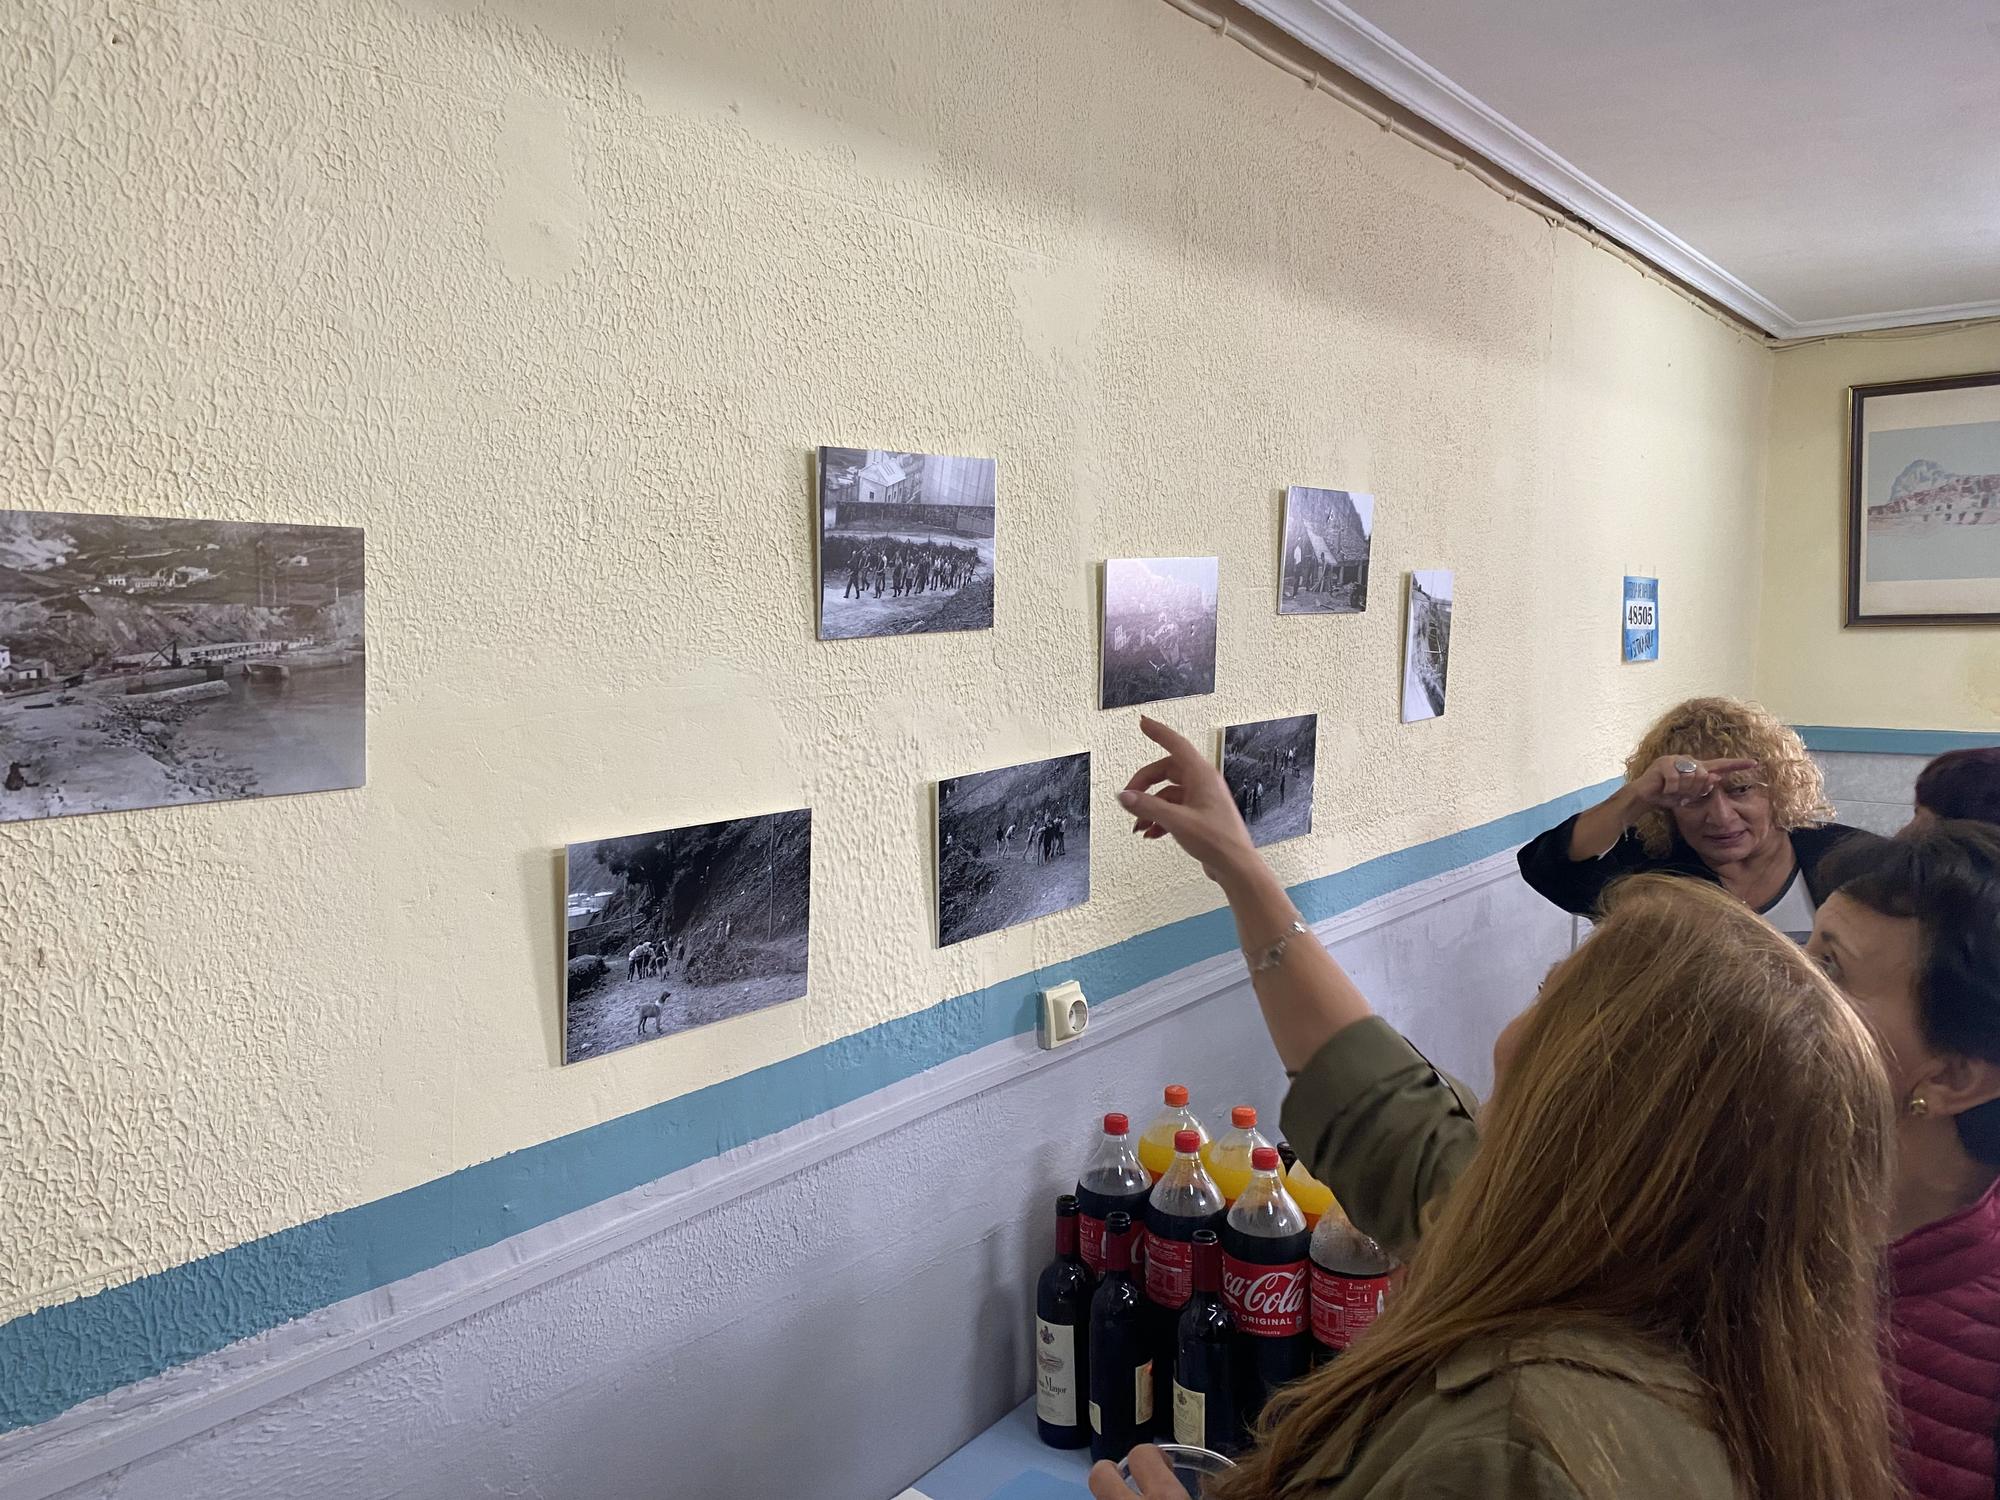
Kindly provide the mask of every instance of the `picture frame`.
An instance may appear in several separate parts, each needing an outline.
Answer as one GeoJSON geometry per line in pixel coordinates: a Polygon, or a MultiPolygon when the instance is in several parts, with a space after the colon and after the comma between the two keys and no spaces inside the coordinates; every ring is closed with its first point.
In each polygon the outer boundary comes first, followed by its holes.
{"type": "Polygon", "coordinates": [[[1851,387],[1848,468],[1847,582],[1843,627],[2000,623],[2000,370],[1851,387]]]}

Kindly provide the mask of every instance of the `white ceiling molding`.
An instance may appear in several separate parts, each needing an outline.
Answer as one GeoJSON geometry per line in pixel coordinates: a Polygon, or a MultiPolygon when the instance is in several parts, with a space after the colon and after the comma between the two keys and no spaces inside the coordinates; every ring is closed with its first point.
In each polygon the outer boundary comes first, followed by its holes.
{"type": "Polygon", "coordinates": [[[2000,316],[2000,300],[1802,322],[1508,120],[1338,0],[1241,0],[1245,7],[1273,23],[1326,59],[1491,161],[1598,230],[1757,327],[1782,340],[1985,317],[2000,316]]]}

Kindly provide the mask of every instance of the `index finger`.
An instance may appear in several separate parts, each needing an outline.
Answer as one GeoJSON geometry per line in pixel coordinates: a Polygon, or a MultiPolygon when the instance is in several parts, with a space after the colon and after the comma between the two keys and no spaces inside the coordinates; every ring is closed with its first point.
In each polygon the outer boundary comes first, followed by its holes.
{"type": "Polygon", "coordinates": [[[1135,791],[1149,791],[1159,783],[1172,780],[1174,768],[1173,757],[1163,757],[1144,766],[1129,779],[1124,789],[1135,791]]]}
{"type": "Polygon", "coordinates": [[[1187,1492],[1180,1484],[1172,1468],[1157,1446],[1143,1444],[1133,1448],[1128,1457],[1128,1465],[1133,1479],[1138,1482],[1143,1500],[1187,1500],[1187,1492]]]}
{"type": "Polygon", "coordinates": [[[1202,761],[1203,757],[1193,743],[1165,724],[1143,715],[1140,721],[1141,732],[1168,752],[1168,759],[1177,762],[1183,760],[1202,761]]]}
{"type": "Polygon", "coordinates": [[[1702,769],[1709,774],[1715,776],[1727,775],[1739,771],[1757,769],[1761,763],[1754,758],[1710,759],[1702,763],[1702,769]]]}

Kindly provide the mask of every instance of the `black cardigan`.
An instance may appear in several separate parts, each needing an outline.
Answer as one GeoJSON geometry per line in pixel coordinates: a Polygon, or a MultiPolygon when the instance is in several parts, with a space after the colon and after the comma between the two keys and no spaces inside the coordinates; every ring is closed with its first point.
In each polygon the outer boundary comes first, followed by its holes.
{"type": "MultiPolygon", "coordinates": [[[[1571,860],[1569,850],[1575,815],[1523,846],[1516,855],[1523,878],[1533,889],[1557,907],[1579,916],[1594,917],[1606,888],[1621,877],[1641,872],[1659,872],[1689,876],[1719,883],[1718,877],[1678,835],[1672,850],[1664,856],[1649,855],[1636,831],[1630,830],[1602,857],[1580,861],[1571,860]]],[[[1832,893],[1825,887],[1822,864],[1834,848],[1859,830],[1836,822],[1816,827],[1802,827],[1789,831],[1793,851],[1816,907],[1832,893]]]]}

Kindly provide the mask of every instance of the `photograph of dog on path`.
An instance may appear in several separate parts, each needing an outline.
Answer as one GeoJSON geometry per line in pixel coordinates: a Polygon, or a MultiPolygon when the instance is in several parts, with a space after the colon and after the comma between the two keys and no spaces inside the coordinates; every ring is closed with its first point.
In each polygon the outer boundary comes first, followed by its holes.
{"type": "Polygon", "coordinates": [[[811,812],[801,810],[569,845],[566,852],[565,1062],[571,1063],[804,996],[808,976],[811,836],[811,812]]]}

